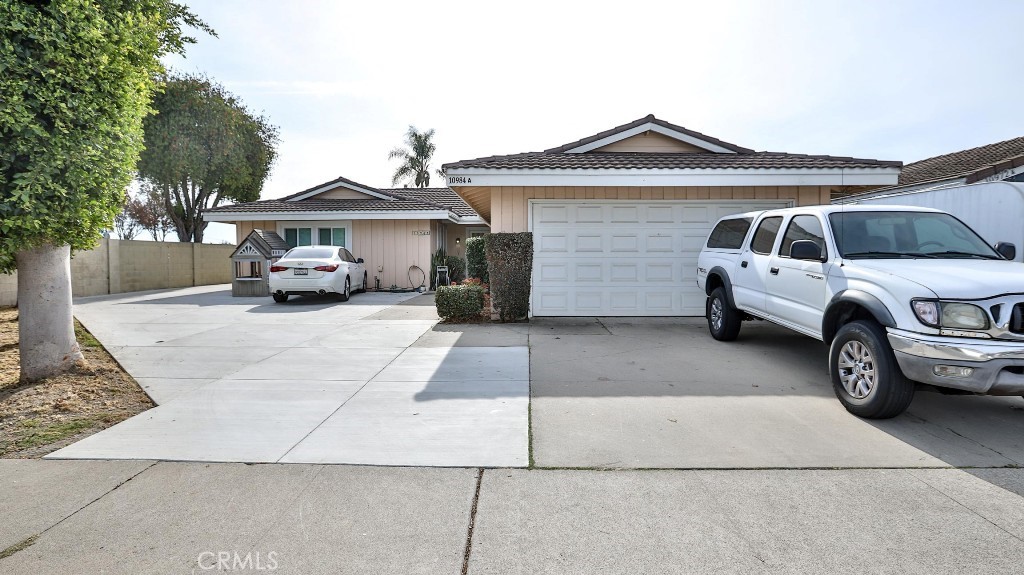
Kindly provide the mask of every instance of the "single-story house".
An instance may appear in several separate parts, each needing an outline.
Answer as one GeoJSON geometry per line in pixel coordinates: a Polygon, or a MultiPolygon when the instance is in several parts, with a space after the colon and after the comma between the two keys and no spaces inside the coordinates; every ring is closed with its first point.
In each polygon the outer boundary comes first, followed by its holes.
{"type": "Polygon", "coordinates": [[[241,243],[254,228],[275,232],[291,247],[316,244],[342,246],[365,261],[371,286],[378,277],[382,286],[417,287],[421,275],[414,272],[412,281],[417,285],[410,285],[410,266],[417,266],[429,275],[432,254],[441,247],[451,254],[464,256],[464,239],[485,234],[489,230],[486,222],[454,192],[447,188],[418,188],[378,189],[340,177],[283,198],[235,204],[207,210],[204,215],[206,221],[232,223],[236,225],[236,243],[241,243]]]}
{"type": "Polygon", "coordinates": [[[835,192],[858,192],[897,183],[902,163],[894,161],[755,151],[650,116],[546,151],[486,157],[445,164],[448,184],[497,232],[532,231],[535,249],[530,312],[536,316],[703,316],[706,296],[696,286],[696,259],[712,224],[723,215],[758,209],[829,203],[835,192]]]}
{"type": "MultiPolygon", "coordinates": [[[[869,191],[868,195],[887,194],[963,186],[971,184],[1002,181],[1011,182],[1024,182],[1024,136],[1013,139],[941,155],[906,164],[901,171],[897,184],[869,191]]],[[[867,197],[861,193],[858,197],[867,197]]]]}

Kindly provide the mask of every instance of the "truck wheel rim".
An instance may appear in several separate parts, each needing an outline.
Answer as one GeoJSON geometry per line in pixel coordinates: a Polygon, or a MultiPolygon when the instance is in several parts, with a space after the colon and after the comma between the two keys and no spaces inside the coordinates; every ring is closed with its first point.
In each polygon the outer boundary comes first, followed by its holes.
{"type": "Polygon", "coordinates": [[[716,298],[712,300],[711,309],[711,320],[712,326],[715,331],[719,331],[721,329],[723,320],[723,307],[720,299],[716,298]]]}
{"type": "Polygon", "coordinates": [[[844,344],[840,352],[838,360],[838,368],[840,380],[845,390],[855,399],[862,399],[868,396],[874,387],[876,373],[873,358],[869,349],[862,342],[854,340],[844,344]]]}

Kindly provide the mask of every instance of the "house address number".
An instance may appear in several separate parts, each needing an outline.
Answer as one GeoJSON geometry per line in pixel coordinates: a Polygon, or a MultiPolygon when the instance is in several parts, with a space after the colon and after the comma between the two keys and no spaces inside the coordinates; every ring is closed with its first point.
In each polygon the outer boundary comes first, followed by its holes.
{"type": "Polygon", "coordinates": [[[472,182],[471,177],[463,176],[447,176],[447,178],[449,185],[454,184],[469,184],[472,182]]]}
{"type": "Polygon", "coordinates": [[[413,230],[411,235],[418,236],[428,236],[430,235],[430,231],[428,230],[413,230]]]}

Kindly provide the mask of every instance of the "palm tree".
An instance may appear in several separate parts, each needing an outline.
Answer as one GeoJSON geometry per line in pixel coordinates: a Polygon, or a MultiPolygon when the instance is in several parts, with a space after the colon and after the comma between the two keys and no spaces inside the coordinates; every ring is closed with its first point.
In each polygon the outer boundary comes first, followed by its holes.
{"type": "Polygon", "coordinates": [[[429,165],[436,147],[432,140],[435,130],[431,129],[420,133],[415,127],[410,125],[405,137],[406,147],[398,147],[389,152],[389,160],[397,158],[402,161],[401,165],[395,170],[392,181],[392,185],[397,185],[401,180],[410,179],[416,187],[428,187],[430,180],[430,169],[429,165]]]}

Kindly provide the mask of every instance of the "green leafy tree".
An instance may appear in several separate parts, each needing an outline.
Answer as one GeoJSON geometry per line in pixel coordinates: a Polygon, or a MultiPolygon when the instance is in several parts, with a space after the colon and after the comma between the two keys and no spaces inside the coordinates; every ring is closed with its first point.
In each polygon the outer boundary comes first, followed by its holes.
{"type": "Polygon", "coordinates": [[[157,112],[144,120],[145,147],[138,165],[139,177],[160,195],[180,241],[201,243],[208,223],[202,218],[205,211],[219,205],[222,201],[245,202],[257,200],[276,156],[279,131],[262,116],[251,113],[239,100],[220,85],[202,76],[185,75],[168,77],[162,89],[154,98],[153,105],[157,112]]]}
{"type": "Polygon", "coordinates": [[[142,120],[149,111],[151,97],[161,70],[160,57],[169,52],[181,53],[194,39],[182,33],[185,26],[213,32],[184,6],[170,0],[0,0],[0,272],[18,271],[18,287],[21,378],[31,380],[58,373],[83,360],[74,335],[71,301],[70,252],[93,248],[121,208],[142,144],[142,120]]]}
{"type": "Polygon", "coordinates": [[[399,159],[401,163],[393,174],[392,185],[397,185],[403,181],[410,181],[416,187],[429,187],[430,179],[430,162],[436,149],[435,145],[432,140],[436,131],[432,129],[420,133],[414,126],[409,126],[405,139],[406,147],[398,147],[389,152],[389,159],[399,159]]]}

